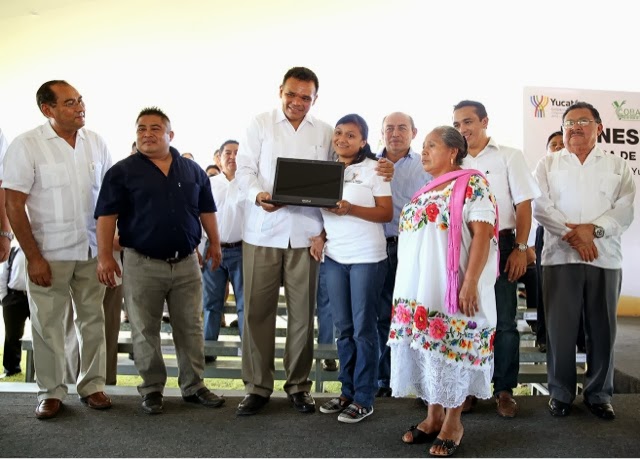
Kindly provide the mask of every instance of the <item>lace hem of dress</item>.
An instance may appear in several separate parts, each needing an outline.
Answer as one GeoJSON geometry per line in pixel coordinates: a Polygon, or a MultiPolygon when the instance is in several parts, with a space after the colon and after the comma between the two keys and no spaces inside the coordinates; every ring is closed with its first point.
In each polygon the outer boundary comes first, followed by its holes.
{"type": "Polygon", "coordinates": [[[491,399],[491,382],[493,371],[493,365],[482,367],[469,367],[457,362],[447,360],[430,352],[413,349],[406,343],[395,343],[391,347],[391,373],[390,384],[395,396],[400,397],[415,396],[423,399],[432,404],[439,404],[446,408],[453,408],[461,406],[468,395],[473,395],[482,399],[491,399]]]}

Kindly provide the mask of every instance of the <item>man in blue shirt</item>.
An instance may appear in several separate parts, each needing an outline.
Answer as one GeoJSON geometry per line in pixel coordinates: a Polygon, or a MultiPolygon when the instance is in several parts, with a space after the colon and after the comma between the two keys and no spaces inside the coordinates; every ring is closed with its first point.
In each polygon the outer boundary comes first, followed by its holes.
{"type": "Polygon", "coordinates": [[[385,236],[387,241],[387,273],[378,309],[378,331],[380,352],[379,359],[377,397],[388,397],[392,395],[392,391],[390,387],[390,350],[387,344],[390,327],[394,287],[397,267],[397,249],[399,217],[403,207],[410,201],[414,193],[432,179],[431,175],[424,171],[420,154],[414,152],[411,148],[411,142],[415,137],[417,133],[413,119],[408,115],[400,112],[395,112],[386,116],[383,120],[382,131],[385,147],[378,157],[386,158],[394,163],[394,174],[391,184],[393,208],[393,219],[384,225],[385,236]]]}
{"type": "Polygon", "coordinates": [[[117,222],[123,254],[123,289],[131,327],[136,368],[143,380],[138,389],[143,398],[142,409],[149,414],[162,413],[162,400],[167,374],[161,350],[160,327],[164,302],[168,303],[179,371],[179,384],[184,400],[210,407],[220,407],[225,401],[207,389],[203,381],[204,363],[204,347],[201,316],[202,286],[200,267],[195,250],[201,239],[203,227],[211,242],[205,254],[205,262],[211,259],[211,269],[216,269],[222,260],[215,213],[216,209],[207,175],[194,161],[182,157],[170,144],[174,134],[168,116],[156,107],[142,109],[137,119],[137,153],[115,164],[105,176],[96,207],[98,246],[98,279],[109,287],[115,286],[115,276],[122,276],[113,256],[113,240],[117,222]]]}

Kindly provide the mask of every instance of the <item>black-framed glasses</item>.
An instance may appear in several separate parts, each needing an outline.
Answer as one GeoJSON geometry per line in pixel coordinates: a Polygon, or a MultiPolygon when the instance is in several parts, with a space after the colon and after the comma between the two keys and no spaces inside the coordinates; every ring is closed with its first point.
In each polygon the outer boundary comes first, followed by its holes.
{"type": "Polygon", "coordinates": [[[591,123],[596,121],[592,119],[590,119],[583,118],[576,121],[572,120],[565,120],[562,125],[562,127],[567,128],[572,128],[576,125],[583,127],[587,126],[591,123]]]}

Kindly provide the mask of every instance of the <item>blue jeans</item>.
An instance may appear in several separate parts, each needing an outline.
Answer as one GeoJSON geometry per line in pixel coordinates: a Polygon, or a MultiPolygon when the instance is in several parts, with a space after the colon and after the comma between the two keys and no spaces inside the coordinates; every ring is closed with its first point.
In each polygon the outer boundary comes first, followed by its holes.
{"type": "Polygon", "coordinates": [[[497,324],[494,345],[494,373],[493,377],[494,387],[494,394],[504,391],[512,392],[517,385],[517,381],[519,369],[519,355],[520,337],[517,327],[516,319],[517,305],[517,283],[508,281],[508,275],[504,271],[507,260],[514,248],[515,238],[514,234],[506,235],[500,234],[499,240],[500,262],[500,275],[496,281],[495,288],[497,315],[497,324]]]}
{"type": "Polygon", "coordinates": [[[377,387],[378,338],[377,327],[377,307],[387,268],[385,260],[376,263],[344,264],[337,263],[329,257],[325,257],[325,261],[320,266],[324,272],[327,285],[331,286],[330,304],[337,333],[337,346],[340,363],[339,381],[343,384],[341,391],[343,397],[354,402],[363,407],[372,408],[377,387]]]}
{"type": "Polygon", "coordinates": [[[335,340],[334,326],[329,298],[329,294],[325,278],[326,276],[324,270],[320,269],[319,274],[317,292],[317,299],[316,303],[318,328],[318,344],[332,344],[335,340]]]}
{"type": "MultiPolygon", "coordinates": [[[[204,322],[204,340],[218,340],[222,315],[224,311],[224,300],[227,281],[231,283],[235,297],[239,331],[241,338],[244,321],[244,294],[242,264],[242,246],[230,248],[223,248],[221,265],[215,270],[211,272],[211,259],[207,262],[203,269],[203,300],[204,322]]],[[[205,248],[205,254],[208,247],[208,242],[205,248]]]]}
{"type": "Polygon", "coordinates": [[[397,241],[387,241],[387,253],[388,257],[385,261],[387,268],[384,284],[378,304],[377,317],[377,328],[379,343],[378,382],[378,387],[383,388],[390,388],[390,370],[391,358],[390,349],[387,343],[390,330],[393,295],[397,266],[397,241]]]}

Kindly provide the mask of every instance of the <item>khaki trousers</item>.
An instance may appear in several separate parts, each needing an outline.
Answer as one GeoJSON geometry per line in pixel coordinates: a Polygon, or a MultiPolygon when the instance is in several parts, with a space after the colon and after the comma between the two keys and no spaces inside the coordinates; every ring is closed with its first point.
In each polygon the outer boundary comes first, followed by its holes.
{"type": "Polygon", "coordinates": [[[206,385],[203,381],[204,365],[204,341],[202,323],[202,279],[197,257],[194,253],[178,263],[168,263],[164,261],[147,257],[132,249],[124,248],[123,270],[127,274],[122,277],[126,309],[130,320],[135,365],[143,381],[138,387],[139,393],[144,396],[152,392],[163,392],[168,377],[162,353],[160,332],[164,303],[168,305],[179,373],[178,382],[183,396],[191,396],[206,385]]]}
{"type": "Polygon", "coordinates": [[[310,255],[308,248],[292,249],[284,249],[255,246],[244,242],[243,247],[243,268],[245,300],[243,337],[242,342],[242,372],[246,393],[270,397],[274,387],[275,357],[275,331],[279,291],[282,280],[285,290],[285,296],[287,307],[287,334],[284,357],[284,365],[287,377],[284,387],[285,392],[289,394],[310,390],[312,384],[308,377],[313,363],[314,326],[313,326],[318,264],[310,255]]]}
{"type": "Polygon", "coordinates": [[[49,261],[52,274],[52,286],[42,287],[27,281],[27,290],[29,295],[36,380],[39,389],[38,401],[49,398],[64,399],[68,392],[64,379],[65,369],[65,330],[63,319],[66,311],[69,307],[69,294],[73,298],[74,322],[79,343],[80,367],[77,383],[78,394],[82,397],[104,390],[105,382],[106,360],[104,326],[104,316],[102,306],[104,287],[98,282],[96,274],[97,259],[93,258],[87,261],[49,261]]]}

